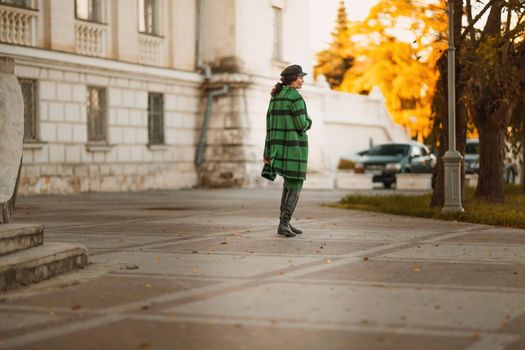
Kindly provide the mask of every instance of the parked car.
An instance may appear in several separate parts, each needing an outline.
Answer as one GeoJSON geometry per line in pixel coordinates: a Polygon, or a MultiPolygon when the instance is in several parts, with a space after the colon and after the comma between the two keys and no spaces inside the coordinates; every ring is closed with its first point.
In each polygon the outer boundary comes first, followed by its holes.
{"type": "Polygon", "coordinates": [[[465,173],[468,174],[475,174],[479,173],[479,139],[468,139],[466,142],[466,147],[464,159],[465,173]]]}
{"type": "Polygon", "coordinates": [[[436,158],[431,152],[428,147],[423,144],[415,142],[409,143],[400,143],[384,144],[376,146],[366,151],[356,165],[355,172],[360,173],[368,173],[373,174],[373,182],[382,182],[385,188],[389,188],[396,182],[396,173],[432,173],[432,170],[436,163],[436,158]]]}

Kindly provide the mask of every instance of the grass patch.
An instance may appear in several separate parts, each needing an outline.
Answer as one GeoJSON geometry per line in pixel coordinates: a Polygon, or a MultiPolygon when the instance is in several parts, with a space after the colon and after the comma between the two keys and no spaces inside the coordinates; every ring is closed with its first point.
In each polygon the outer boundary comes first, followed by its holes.
{"type": "Polygon", "coordinates": [[[505,185],[505,203],[497,204],[478,200],[474,198],[475,189],[469,188],[466,191],[466,197],[464,201],[464,206],[465,212],[461,213],[443,213],[440,209],[430,208],[431,194],[411,196],[397,195],[374,196],[356,195],[350,195],[345,197],[338,203],[329,206],[341,208],[378,212],[398,215],[430,218],[450,221],[454,220],[473,223],[492,225],[525,229],[525,194],[522,193],[520,186],[514,185],[505,185]]]}

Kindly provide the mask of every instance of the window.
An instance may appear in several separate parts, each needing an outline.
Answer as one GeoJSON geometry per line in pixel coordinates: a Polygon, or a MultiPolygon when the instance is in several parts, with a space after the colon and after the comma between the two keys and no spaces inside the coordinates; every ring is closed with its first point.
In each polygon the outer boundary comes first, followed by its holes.
{"type": "Polygon", "coordinates": [[[157,0],[139,0],[139,32],[151,34],[159,35],[159,5],[157,0]]]}
{"type": "Polygon", "coordinates": [[[418,157],[422,156],[422,149],[420,147],[416,146],[415,146],[413,148],[412,146],[411,156],[414,157],[418,157]]]}
{"type": "Polygon", "coordinates": [[[149,144],[152,145],[164,144],[164,111],[163,94],[157,93],[148,93],[148,126],[149,144]]]}
{"type": "Polygon", "coordinates": [[[18,7],[27,8],[32,8],[32,0],[0,0],[0,4],[4,4],[18,7]]]}
{"type": "Polygon", "coordinates": [[[106,92],[105,88],[93,87],[87,87],[87,108],[88,138],[88,142],[101,142],[106,141],[106,92]]]}
{"type": "Polygon", "coordinates": [[[24,141],[38,141],[37,124],[37,87],[36,89],[37,82],[36,80],[23,78],[19,78],[19,82],[21,89],[23,98],[24,106],[24,141]]]}
{"type": "Polygon", "coordinates": [[[76,18],[96,22],[103,22],[102,4],[102,0],[76,0],[76,18]]]}
{"type": "Polygon", "coordinates": [[[273,58],[278,60],[282,60],[282,9],[273,5],[273,31],[274,29],[273,38],[273,58]]]}

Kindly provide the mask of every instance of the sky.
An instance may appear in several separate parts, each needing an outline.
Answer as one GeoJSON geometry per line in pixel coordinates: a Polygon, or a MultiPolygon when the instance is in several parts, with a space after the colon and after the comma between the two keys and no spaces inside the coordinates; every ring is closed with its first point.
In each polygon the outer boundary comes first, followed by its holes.
{"type": "MultiPolygon", "coordinates": [[[[330,40],[330,32],[335,28],[335,22],[339,0],[310,0],[311,24],[311,43],[312,47],[316,52],[326,48],[330,40]]],[[[363,20],[368,15],[370,8],[378,2],[378,0],[345,0],[346,7],[348,16],[350,20],[363,20]]]]}

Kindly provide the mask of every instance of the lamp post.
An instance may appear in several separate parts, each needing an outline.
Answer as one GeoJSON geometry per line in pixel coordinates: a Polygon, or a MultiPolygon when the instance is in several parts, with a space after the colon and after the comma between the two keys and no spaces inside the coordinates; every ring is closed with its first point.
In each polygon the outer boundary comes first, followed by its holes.
{"type": "Polygon", "coordinates": [[[455,84],[455,65],[454,20],[454,0],[448,0],[449,32],[448,59],[448,150],[443,156],[445,179],[444,177],[445,197],[444,206],[442,210],[445,212],[460,212],[464,211],[461,202],[461,162],[463,158],[460,153],[456,150],[456,107],[455,84]]]}

